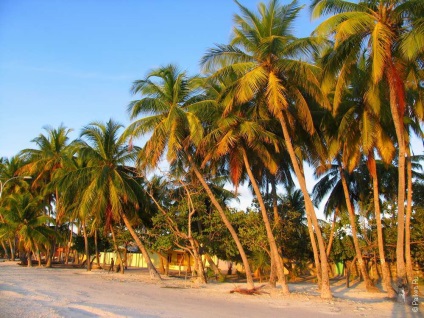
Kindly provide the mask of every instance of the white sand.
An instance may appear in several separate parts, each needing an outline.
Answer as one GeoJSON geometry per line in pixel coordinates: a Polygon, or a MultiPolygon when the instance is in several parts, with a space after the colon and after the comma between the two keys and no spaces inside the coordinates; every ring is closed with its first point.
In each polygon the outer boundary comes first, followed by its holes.
{"type": "Polygon", "coordinates": [[[279,290],[262,289],[269,293],[258,296],[249,296],[228,292],[236,286],[230,283],[213,283],[199,287],[192,283],[173,278],[165,278],[161,284],[150,280],[145,270],[129,269],[124,275],[100,270],[88,272],[84,269],[34,268],[22,267],[10,262],[0,262],[0,317],[159,317],[211,317],[215,318],[228,317],[294,317],[298,318],[305,317],[423,317],[424,308],[421,303],[418,313],[412,313],[412,307],[387,300],[384,293],[367,293],[361,284],[353,288],[345,289],[343,281],[337,282],[332,288],[335,298],[331,301],[320,300],[315,285],[307,283],[290,284],[291,296],[282,296],[279,290]]]}

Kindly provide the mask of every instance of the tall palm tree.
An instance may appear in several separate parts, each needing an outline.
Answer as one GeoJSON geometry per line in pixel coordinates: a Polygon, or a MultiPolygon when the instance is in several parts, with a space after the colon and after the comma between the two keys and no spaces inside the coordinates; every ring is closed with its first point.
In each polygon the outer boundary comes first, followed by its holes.
{"type": "Polygon", "coordinates": [[[223,208],[206,181],[192,153],[192,147],[198,144],[203,136],[203,126],[197,115],[200,111],[205,112],[216,102],[204,98],[199,87],[199,78],[189,78],[185,72],[180,72],[175,65],[169,65],[150,71],[145,79],[134,82],[131,92],[141,94],[142,98],[131,103],[128,108],[132,120],[141,115],[151,115],[134,121],[126,130],[126,135],[135,137],[142,136],[148,133],[152,134],[139,154],[140,169],[157,167],[165,152],[168,162],[173,166],[180,162],[184,166],[188,165],[204,188],[227,228],[231,234],[236,244],[245,268],[248,287],[254,289],[253,278],[246,254],[235,230],[225,213],[223,208]]]}
{"type": "Polygon", "coordinates": [[[397,264],[397,277],[398,283],[407,282],[404,256],[405,206],[405,157],[406,153],[405,132],[403,121],[406,104],[406,79],[404,70],[406,63],[422,63],[422,55],[424,51],[424,32],[423,27],[424,3],[419,0],[382,0],[372,1],[364,0],[357,3],[341,0],[315,0],[312,5],[314,18],[329,14],[333,15],[323,22],[316,30],[316,34],[326,36],[334,36],[334,48],[339,54],[328,68],[330,71],[340,72],[338,87],[344,87],[343,82],[349,78],[350,65],[354,59],[358,59],[363,48],[367,48],[367,54],[371,69],[371,76],[373,84],[384,83],[389,92],[390,108],[397,139],[398,149],[398,168],[399,172],[397,204],[398,208],[398,235],[396,252],[397,264]]]}
{"type": "Polygon", "coordinates": [[[413,192],[412,168],[414,159],[416,159],[410,145],[411,135],[413,132],[419,138],[424,139],[424,133],[420,125],[424,120],[424,93],[422,89],[419,89],[420,85],[420,80],[424,75],[424,69],[415,67],[417,66],[412,64],[408,74],[407,96],[408,106],[406,113],[407,123],[406,128],[407,132],[406,136],[406,140],[409,146],[407,150],[406,175],[407,173],[407,200],[405,222],[405,256],[407,277],[409,282],[410,282],[414,279],[410,244],[411,232],[412,200],[413,192]]]}
{"type": "MultiPolygon", "coordinates": [[[[373,184],[373,202],[377,227],[378,248],[382,270],[384,285],[390,297],[394,297],[395,293],[391,285],[391,276],[385,256],[381,219],[380,198],[376,160],[376,152],[388,166],[392,161],[396,151],[390,136],[386,131],[390,125],[385,120],[384,96],[381,91],[382,85],[374,85],[370,78],[365,54],[362,54],[359,59],[350,65],[350,74],[349,79],[343,79],[345,86],[341,88],[337,86],[332,90],[334,94],[332,120],[326,119],[324,123],[327,142],[333,149],[341,155],[339,162],[343,164],[345,173],[351,173],[360,163],[361,156],[365,156],[367,165],[373,184]],[[331,124],[335,128],[328,128],[331,124]]],[[[331,49],[327,56],[323,56],[323,61],[329,61],[334,53],[331,49]]],[[[346,202],[346,207],[350,214],[353,206],[346,202]]],[[[345,183],[344,174],[341,174],[342,182],[345,183]]],[[[338,83],[338,77],[331,82],[338,83]]],[[[372,285],[368,279],[368,289],[372,285]]],[[[358,260],[360,263],[362,258],[358,256],[358,260]]],[[[332,153],[328,155],[331,161],[332,153]]],[[[345,193],[348,186],[344,186],[345,193]]]]}
{"type": "Polygon", "coordinates": [[[79,157],[84,161],[86,165],[65,175],[62,182],[81,190],[78,208],[80,215],[85,216],[84,221],[89,215],[98,220],[104,220],[105,226],[114,235],[112,222],[122,219],[142,253],[148,267],[151,277],[160,278],[159,274],[151,261],[147,250],[135,231],[131,219],[127,214],[129,210],[129,205],[139,208],[139,197],[143,196],[140,184],[136,179],[135,169],[129,165],[135,161],[138,148],[127,146],[128,139],[118,132],[123,126],[110,119],[106,124],[94,122],[83,128],[81,134],[81,139],[75,142],[73,146],[78,152],[79,157]]]}
{"type": "MultiPolygon", "coordinates": [[[[237,2],[242,15],[235,15],[235,25],[230,45],[222,45],[210,50],[203,58],[202,63],[206,72],[215,72],[215,76],[222,76],[233,73],[237,74],[238,79],[234,84],[233,91],[239,104],[253,100],[259,95],[264,96],[265,104],[271,114],[279,121],[287,150],[297,178],[304,196],[307,215],[313,225],[318,241],[322,275],[321,298],[331,298],[327,258],[325,252],[325,247],[313,204],[308,192],[301,159],[297,156],[295,147],[296,139],[295,131],[301,127],[310,134],[314,134],[314,127],[308,105],[308,100],[313,97],[325,104],[326,99],[321,93],[316,75],[319,69],[305,61],[305,55],[311,51],[315,42],[312,38],[298,39],[292,33],[293,22],[302,8],[294,1],[287,5],[280,5],[277,0],[272,0],[266,5],[262,3],[258,6],[259,14],[254,13],[237,2]]],[[[231,111],[232,104],[228,104],[226,112],[231,111]]]]}

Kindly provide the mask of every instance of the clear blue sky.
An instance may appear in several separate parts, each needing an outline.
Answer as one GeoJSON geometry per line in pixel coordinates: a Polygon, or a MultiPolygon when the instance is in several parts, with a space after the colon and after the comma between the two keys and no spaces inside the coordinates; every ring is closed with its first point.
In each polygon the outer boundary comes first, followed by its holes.
{"type": "MultiPolygon", "coordinates": [[[[175,63],[192,74],[199,72],[199,60],[209,47],[217,43],[227,43],[231,32],[233,14],[239,12],[235,3],[230,0],[198,1],[194,0],[165,1],[131,0],[120,1],[104,0],[1,0],[0,5],[0,156],[11,157],[23,149],[36,146],[30,141],[41,133],[46,125],[56,128],[62,123],[66,126],[75,130],[71,137],[76,138],[83,126],[93,121],[105,121],[112,118],[126,125],[129,121],[126,109],[128,104],[134,97],[130,95],[129,90],[133,81],[144,77],[150,69],[170,63],[175,63]]],[[[299,21],[297,35],[308,35],[312,29],[307,9],[299,21]]],[[[258,1],[254,0],[242,0],[243,5],[255,10],[258,1]]]]}

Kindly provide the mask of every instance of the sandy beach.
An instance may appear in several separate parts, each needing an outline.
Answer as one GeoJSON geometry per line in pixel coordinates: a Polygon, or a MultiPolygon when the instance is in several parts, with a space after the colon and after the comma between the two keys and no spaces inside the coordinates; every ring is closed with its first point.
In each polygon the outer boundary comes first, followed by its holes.
{"type": "Polygon", "coordinates": [[[152,281],[145,270],[129,269],[126,274],[110,273],[104,270],[94,270],[88,273],[85,269],[43,268],[36,267],[30,268],[23,267],[14,262],[0,262],[0,317],[167,317],[215,317],[308,317],[423,317],[423,307],[421,303],[418,313],[414,313],[411,306],[400,304],[387,299],[383,293],[367,293],[362,284],[357,284],[352,288],[346,289],[343,281],[334,282],[332,289],[335,297],[331,301],[319,299],[315,284],[307,283],[290,283],[291,296],[282,296],[279,289],[273,290],[266,287],[262,289],[266,294],[252,296],[229,292],[236,287],[231,283],[211,283],[204,286],[197,286],[192,282],[181,279],[164,277],[162,282],[152,281]]]}

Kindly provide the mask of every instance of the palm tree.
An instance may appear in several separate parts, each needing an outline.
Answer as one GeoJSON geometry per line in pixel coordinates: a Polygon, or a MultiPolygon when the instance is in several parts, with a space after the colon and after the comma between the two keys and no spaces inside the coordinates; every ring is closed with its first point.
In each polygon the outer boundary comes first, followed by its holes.
{"type": "MultiPolygon", "coordinates": [[[[258,95],[263,96],[266,106],[271,114],[279,121],[287,150],[297,178],[304,196],[307,215],[310,219],[316,233],[318,242],[322,274],[322,281],[321,298],[332,298],[329,281],[327,258],[325,252],[325,247],[313,204],[307,189],[301,160],[297,157],[295,148],[296,138],[295,129],[303,129],[310,134],[314,134],[314,128],[307,101],[311,98],[319,100],[327,106],[325,97],[321,93],[316,75],[319,69],[301,59],[295,57],[304,57],[313,47],[314,39],[310,38],[301,39],[294,37],[291,32],[294,20],[302,8],[295,1],[281,7],[277,0],[271,0],[267,6],[261,2],[258,7],[259,14],[255,14],[237,2],[242,14],[235,16],[236,26],[233,30],[233,35],[229,45],[220,45],[216,48],[212,49],[204,56],[202,63],[206,72],[215,72],[215,76],[224,76],[228,74],[237,74],[238,79],[233,86],[234,95],[239,103],[243,103],[254,100],[258,95]]],[[[233,104],[229,104],[225,112],[230,112],[233,104]]]]}
{"type": "MultiPolygon", "coordinates": [[[[19,176],[19,171],[23,164],[22,160],[17,155],[9,159],[7,158],[0,158],[0,181],[1,185],[0,202],[0,207],[3,207],[7,209],[7,202],[5,202],[6,197],[9,195],[21,193],[24,191],[28,191],[29,189],[28,183],[23,180],[25,178],[19,176]]],[[[8,252],[5,245],[4,240],[6,240],[9,246],[10,257],[13,262],[15,259],[15,237],[13,233],[9,233],[12,235],[9,237],[5,237],[1,242],[7,256],[8,252]]],[[[0,213],[0,222],[5,223],[2,213],[0,213]]]]}
{"type": "Polygon", "coordinates": [[[272,159],[272,157],[265,144],[270,144],[274,146],[275,150],[278,150],[278,137],[264,128],[266,125],[265,121],[258,119],[255,121],[246,119],[250,117],[248,113],[255,109],[246,104],[238,107],[233,107],[233,111],[229,114],[218,119],[214,126],[211,130],[210,134],[206,136],[204,142],[208,144],[205,148],[209,151],[205,158],[205,162],[209,162],[212,158],[216,160],[226,155],[229,155],[229,168],[232,181],[236,187],[238,186],[244,170],[248,175],[255,194],[260,206],[260,209],[265,226],[268,240],[271,252],[271,262],[276,264],[277,274],[285,294],[289,293],[284,274],[284,265],[278,249],[261,191],[254,175],[251,161],[257,158],[258,164],[263,164],[271,173],[276,174],[278,166],[272,159]]]}
{"type": "Polygon", "coordinates": [[[408,106],[406,118],[408,123],[406,127],[407,132],[406,137],[406,141],[409,146],[407,150],[406,172],[407,176],[407,200],[405,226],[405,252],[406,270],[408,281],[410,282],[414,279],[410,244],[411,232],[412,201],[413,191],[413,170],[412,172],[413,161],[420,161],[419,157],[415,156],[412,152],[410,141],[412,132],[419,138],[424,139],[424,133],[421,127],[420,122],[422,123],[424,119],[423,105],[424,97],[422,89],[418,89],[419,85],[419,78],[424,71],[413,68],[409,73],[408,79],[409,77],[407,94],[408,98],[408,106]]]}
{"type": "Polygon", "coordinates": [[[406,63],[420,63],[424,49],[424,34],[423,27],[424,5],[421,0],[382,0],[372,1],[364,0],[357,3],[341,0],[315,0],[312,5],[314,18],[327,14],[333,14],[316,29],[316,34],[328,37],[330,35],[334,36],[334,48],[337,53],[328,70],[334,72],[339,72],[339,87],[344,87],[343,82],[349,78],[350,66],[353,60],[358,59],[363,48],[367,48],[367,54],[371,69],[371,77],[374,84],[384,83],[389,92],[390,108],[397,139],[398,149],[398,168],[399,172],[398,187],[398,235],[396,252],[397,264],[397,277],[398,283],[407,282],[404,256],[405,182],[405,157],[406,153],[405,132],[403,121],[406,104],[406,81],[404,69],[406,63]]]}
{"type": "MultiPolygon", "coordinates": [[[[350,65],[350,75],[348,80],[344,79],[346,87],[341,88],[337,87],[333,90],[335,97],[333,103],[333,119],[323,121],[326,131],[327,144],[340,153],[345,172],[352,172],[360,162],[361,156],[365,156],[367,165],[373,184],[373,201],[377,226],[378,247],[383,276],[384,285],[390,297],[394,297],[395,293],[391,285],[391,277],[385,255],[381,219],[380,198],[376,161],[375,157],[377,152],[379,156],[387,165],[391,163],[396,152],[390,136],[386,132],[390,126],[385,122],[384,105],[384,98],[381,92],[381,85],[373,85],[368,72],[365,54],[361,54],[359,60],[350,65]],[[329,128],[330,123],[336,128],[329,128]]],[[[331,49],[329,54],[323,57],[324,61],[333,58],[331,49]]],[[[351,212],[352,206],[346,202],[347,211],[351,212]]],[[[340,175],[345,184],[344,175],[340,175]]],[[[358,260],[360,263],[362,257],[358,256],[358,260]]],[[[372,287],[368,280],[368,288],[372,287]]],[[[337,78],[331,82],[338,82],[337,78]]],[[[346,192],[347,185],[343,191],[346,192]]],[[[330,159],[332,154],[328,154],[330,159]]]]}
{"type": "Polygon", "coordinates": [[[253,279],[246,254],[235,230],[225,214],[224,209],[216,198],[201,172],[191,151],[193,146],[199,143],[203,136],[203,127],[197,115],[200,111],[205,112],[216,102],[203,98],[199,89],[199,78],[189,78],[185,72],[180,72],[173,64],[150,71],[145,79],[134,82],[132,93],[142,93],[142,98],[131,103],[128,108],[132,120],[142,114],[149,114],[150,116],[144,117],[133,122],[126,130],[126,135],[136,137],[151,133],[151,136],[139,154],[140,168],[154,168],[158,166],[160,160],[165,152],[168,162],[172,165],[182,164],[186,163],[196,176],[210,198],[227,228],[230,232],[236,244],[245,268],[248,287],[254,288],[253,279]]]}
{"type": "Polygon", "coordinates": [[[46,225],[52,220],[48,216],[43,213],[44,205],[43,201],[39,198],[34,198],[28,193],[24,194],[15,194],[8,197],[8,210],[4,209],[3,214],[5,221],[0,228],[0,237],[9,235],[12,233],[17,236],[19,243],[23,248],[27,255],[28,267],[32,266],[31,257],[32,253],[41,246],[49,246],[49,237],[55,233],[46,225]]]}
{"type": "Polygon", "coordinates": [[[349,218],[350,227],[356,255],[359,265],[359,267],[365,282],[367,290],[373,290],[375,289],[368,273],[362,254],[361,248],[359,243],[356,216],[352,199],[354,197],[359,197],[358,180],[364,177],[362,177],[357,170],[353,174],[349,174],[344,166],[339,159],[336,164],[331,165],[326,172],[322,172],[323,176],[314,187],[314,195],[317,200],[322,200],[325,196],[329,194],[328,201],[325,205],[330,206],[334,205],[338,207],[343,207],[343,210],[347,210],[349,218]],[[339,202],[343,198],[345,202],[339,202]]]}
{"type": "MultiPolygon", "coordinates": [[[[21,151],[19,155],[26,164],[21,169],[21,173],[30,175],[34,177],[32,184],[32,188],[43,193],[46,199],[50,205],[50,209],[55,209],[55,231],[59,228],[66,212],[62,204],[60,190],[54,183],[57,174],[64,170],[70,164],[71,158],[68,145],[69,138],[68,135],[72,130],[61,125],[56,129],[49,127],[45,127],[47,135],[41,134],[32,141],[39,147],[35,149],[25,149],[21,151]]],[[[47,262],[47,267],[51,267],[51,261],[55,247],[55,242],[52,242],[51,248],[47,262]]]]}
{"type": "Polygon", "coordinates": [[[81,191],[78,209],[84,223],[89,215],[96,220],[104,220],[105,226],[114,236],[112,222],[122,219],[143,255],[151,276],[160,279],[160,276],[153,264],[145,247],[135,231],[131,220],[127,215],[130,206],[139,208],[139,198],[143,196],[141,187],[134,170],[129,164],[134,163],[138,147],[127,147],[127,137],[118,134],[122,126],[110,119],[106,124],[94,122],[83,128],[80,140],[76,141],[73,146],[77,149],[79,157],[87,164],[65,175],[62,182],[77,188],[81,191]]]}

